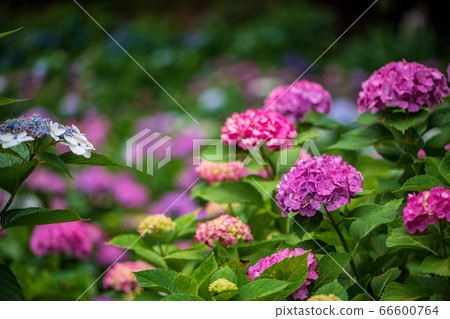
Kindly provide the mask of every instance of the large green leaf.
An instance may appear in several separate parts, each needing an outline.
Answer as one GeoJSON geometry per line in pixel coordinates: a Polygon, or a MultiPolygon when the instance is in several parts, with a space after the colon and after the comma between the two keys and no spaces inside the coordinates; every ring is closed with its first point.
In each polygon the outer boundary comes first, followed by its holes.
{"type": "Polygon", "coordinates": [[[114,162],[104,155],[99,154],[95,153],[92,153],[90,158],[86,158],[83,156],[76,155],[71,152],[67,152],[60,155],[59,156],[62,161],[66,164],[74,165],[91,166],[122,166],[114,162]]]}
{"type": "Polygon", "coordinates": [[[317,211],[316,214],[310,217],[300,215],[299,213],[294,216],[291,224],[291,228],[296,236],[300,239],[302,239],[305,234],[305,232],[308,233],[314,232],[320,225],[323,219],[323,214],[319,211],[317,211]]]}
{"type": "Polygon", "coordinates": [[[315,295],[322,294],[323,294],[327,295],[332,294],[336,296],[345,301],[348,300],[348,295],[346,291],[336,280],[332,282],[322,286],[316,291],[315,295]]]}
{"type": "Polygon", "coordinates": [[[238,250],[240,258],[245,258],[261,250],[269,248],[278,246],[278,245],[285,240],[282,239],[273,239],[271,240],[253,241],[249,243],[239,243],[238,246],[238,250]]]}
{"type": "Polygon", "coordinates": [[[423,261],[421,265],[421,271],[424,273],[429,273],[441,276],[450,276],[450,257],[444,258],[446,259],[436,256],[432,255],[427,257],[423,260],[423,261]]]}
{"type": "Polygon", "coordinates": [[[214,281],[222,278],[226,279],[231,282],[235,283],[237,286],[238,282],[238,279],[236,273],[227,265],[225,266],[224,266],[215,272],[211,278],[211,282],[215,282],[214,281]]]}
{"type": "Polygon", "coordinates": [[[44,160],[50,164],[58,168],[61,168],[72,180],[73,178],[73,177],[70,172],[66,165],[59,156],[53,153],[45,152],[43,152],[39,154],[41,155],[43,160],[44,160]]]}
{"type": "Polygon", "coordinates": [[[178,274],[177,272],[169,270],[163,269],[152,269],[136,272],[135,274],[137,281],[140,286],[156,290],[159,290],[165,293],[183,293],[183,291],[174,284],[173,281],[178,274]]]}
{"type": "Polygon", "coordinates": [[[373,222],[378,223],[387,223],[392,221],[395,217],[398,209],[402,203],[402,199],[397,199],[387,203],[383,205],[375,205],[375,204],[359,206],[354,209],[348,214],[348,218],[364,220],[373,222]]]}
{"type": "Polygon", "coordinates": [[[322,257],[318,262],[316,269],[319,275],[318,279],[312,282],[313,287],[320,287],[337,279],[342,272],[350,261],[351,253],[334,252],[336,253],[330,253],[322,257]]]}
{"type": "Polygon", "coordinates": [[[164,259],[158,254],[152,250],[145,248],[141,248],[137,243],[129,248],[133,250],[133,251],[143,259],[150,263],[150,264],[155,266],[157,267],[164,268],[168,267],[164,259]]]}
{"type": "Polygon", "coordinates": [[[198,211],[195,211],[195,212],[181,216],[175,220],[176,224],[176,227],[175,232],[178,238],[186,235],[189,233],[190,226],[191,226],[195,223],[196,219],[196,214],[197,216],[198,211]]]}
{"type": "Polygon", "coordinates": [[[449,184],[450,182],[450,151],[447,151],[440,165],[439,171],[440,169],[440,174],[446,179],[449,184]]]}
{"type": "Polygon", "coordinates": [[[232,299],[235,300],[244,301],[259,300],[272,300],[273,296],[280,292],[290,284],[288,282],[270,279],[262,279],[260,280],[256,280],[247,284],[241,288],[239,294],[232,299]]]}
{"type": "Polygon", "coordinates": [[[308,273],[307,257],[309,253],[306,253],[301,255],[287,258],[279,262],[272,265],[264,270],[261,275],[263,277],[271,277],[269,278],[290,282],[299,282],[300,286],[306,279],[307,271],[308,273]]]}
{"type": "Polygon", "coordinates": [[[4,167],[0,168],[0,177],[1,175],[0,184],[0,188],[1,188],[12,194],[17,191],[20,186],[25,180],[33,171],[39,162],[38,160],[34,159],[33,160],[21,163],[17,163],[9,167],[4,167]]]}
{"type": "Polygon", "coordinates": [[[141,248],[142,247],[140,243],[139,238],[141,236],[134,234],[122,234],[112,238],[107,244],[114,245],[126,249],[132,246],[133,246],[133,249],[140,247],[141,248]]]}
{"type": "Polygon", "coordinates": [[[447,104],[446,106],[442,105],[439,107],[430,114],[428,121],[428,129],[431,129],[437,127],[441,127],[449,123],[450,123],[450,108],[447,104]]]}
{"type": "Polygon", "coordinates": [[[357,242],[361,240],[363,237],[367,236],[370,232],[376,228],[381,225],[381,223],[371,222],[373,221],[361,220],[356,220],[351,224],[349,229],[352,236],[357,242]]]}
{"type": "Polygon", "coordinates": [[[68,209],[64,209],[52,210],[45,208],[33,207],[22,209],[12,209],[5,212],[2,216],[1,221],[1,225],[3,229],[19,226],[30,225],[39,225],[61,223],[77,221],[84,220],[77,213],[73,211],[68,209]]]}
{"type": "Polygon", "coordinates": [[[22,290],[18,283],[16,278],[10,269],[0,263],[0,301],[19,301],[23,300],[23,295],[22,290]]]}
{"type": "Polygon", "coordinates": [[[401,272],[398,268],[391,268],[384,273],[378,276],[374,277],[371,281],[371,287],[373,292],[378,296],[380,296],[387,285],[398,278],[400,276],[401,272]]]}
{"type": "Polygon", "coordinates": [[[374,124],[367,127],[352,130],[342,135],[338,142],[327,148],[332,149],[358,150],[368,147],[372,145],[378,141],[391,135],[387,129],[381,125],[377,124],[374,124]]]}
{"type": "Polygon", "coordinates": [[[387,247],[391,248],[392,247],[402,248],[421,249],[426,250],[436,255],[439,248],[440,240],[440,236],[434,233],[422,234],[414,234],[412,235],[408,233],[405,227],[401,227],[393,230],[389,236],[386,242],[387,247]]]}
{"type": "Polygon", "coordinates": [[[187,276],[181,273],[177,273],[179,274],[174,278],[173,283],[176,286],[182,291],[187,294],[192,295],[196,295],[197,293],[197,286],[198,286],[197,282],[193,277],[187,276]]]}
{"type": "Polygon", "coordinates": [[[263,178],[259,176],[254,175],[250,175],[250,176],[244,178],[243,181],[252,185],[256,190],[260,192],[263,197],[265,198],[269,196],[272,196],[272,194],[276,189],[279,182],[280,181],[274,180],[266,180],[263,178]]]}
{"type": "Polygon", "coordinates": [[[206,249],[202,249],[202,250],[194,248],[195,249],[189,249],[179,250],[172,253],[163,258],[165,259],[190,260],[197,261],[202,261],[209,257],[211,253],[211,251],[206,249]]]}
{"type": "Polygon", "coordinates": [[[202,198],[205,200],[214,202],[222,204],[231,203],[254,204],[261,206],[263,206],[263,202],[262,198],[260,194],[254,187],[249,184],[244,182],[239,181],[237,182],[224,182],[220,184],[215,184],[204,187],[195,192],[194,196],[202,198]]]}
{"type": "Polygon", "coordinates": [[[381,301],[404,301],[423,300],[432,295],[433,291],[430,289],[416,285],[408,284],[410,285],[402,284],[397,282],[393,282],[388,285],[382,295],[381,301]]]}
{"type": "Polygon", "coordinates": [[[420,111],[412,113],[410,112],[406,112],[399,109],[393,112],[388,112],[385,119],[385,123],[386,123],[392,126],[403,133],[409,128],[415,125],[417,125],[427,120],[430,112],[426,109],[421,109],[420,111]]]}
{"type": "Polygon", "coordinates": [[[430,190],[430,189],[438,186],[438,185],[442,183],[436,177],[423,175],[419,175],[411,178],[406,181],[400,189],[395,192],[404,191],[410,191],[419,192],[426,191],[430,190]]]}
{"type": "Polygon", "coordinates": [[[217,268],[217,263],[214,257],[214,256],[213,252],[205,261],[201,263],[199,267],[195,269],[192,275],[193,278],[200,282],[206,277],[214,272],[217,268]]]}
{"type": "Polygon", "coordinates": [[[176,293],[167,296],[160,300],[163,301],[205,301],[205,299],[195,296],[183,293],[176,293]]]}

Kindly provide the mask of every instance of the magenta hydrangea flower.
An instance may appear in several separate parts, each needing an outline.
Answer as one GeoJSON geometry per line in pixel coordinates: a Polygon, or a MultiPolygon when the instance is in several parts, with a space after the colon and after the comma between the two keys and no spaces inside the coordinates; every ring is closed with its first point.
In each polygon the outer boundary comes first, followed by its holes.
{"type": "Polygon", "coordinates": [[[83,259],[87,259],[93,250],[93,241],[91,235],[91,230],[88,224],[82,221],[65,223],[44,225],[36,226],[32,233],[30,241],[30,247],[32,252],[39,257],[49,255],[56,255],[64,253],[70,255],[83,259]]]}
{"type": "Polygon", "coordinates": [[[216,182],[220,183],[224,181],[236,181],[240,178],[249,175],[247,170],[241,161],[231,162],[221,162],[223,163],[211,162],[206,160],[202,160],[200,165],[195,168],[196,173],[202,178],[206,180],[211,184],[216,182]]]}
{"type": "Polygon", "coordinates": [[[422,232],[426,229],[426,224],[434,224],[439,219],[444,219],[448,222],[450,222],[450,191],[439,186],[428,191],[422,192],[417,195],[409,194],[408,197],[407,205],[403,210],[403,220],[408,232],[412,234],[417,231],[422,232]]]}
{"type": "Polygon", "coordinates": [[[77,174],[75,175],[75,179],[74,184],[75,188],[87,194],[93,194],[108,191],[111,189],[114,184],[112,174],[102,167],[95,167],[94,166],[85,168],[77,174]]]}
{"type": "Polygon", "coordinates": [[[350,203],[350,197],[355,196],[356,192],[362,192],[362,183],[363,177],[354,167],[343,161],[341,156],[329,156],[324,154],[320,157],[313,157],[309,160],[302,161],[298,162],[298,165],[291,168],[290,172],[283,175],[280,182],[277,186],[278,192],[276,196],[278,204],[282,211],[282,215],[286,217],[288,212],[298,212],[304,216],[313,216],[323,203],[328,211],[332,211],[342,206],[350,203]]]}
{"type": "Polygon", "coordinates": [[[261,143],[266,142],[267,149],[272,150],[291,148],[292,144],[291,140],[295,138],[297,134],[294,125],[281,115],[275,111],[258,109],[258,110],[249,109],[244,113],[235,113],[226,120],[225,126],[222,127],[221,133],[221,138],[225,145],[237,145],[243,149],[258,147],[261,143]]]}
{"type": "Polygon", "coordinates": [[[426,153],[424,149],[420,149],[417,154],[418,159],[421,160],[425,160],[426,158],[426,153]]]}
{"type": "Polygon", "coordinates": [[[112,186],[112,191],[113,195],[118,203],[126,208],[139,208],[143,206],[148,203],[149,199],[149,193],[148,189],[139,183],[134,180],[130,175],[126,174],[119,174],[114,178],[114,182],[112,186]]]}
{"type": "Polygon", "coordinates": [[[295,250],[291,251],[287,248],[274,253],[270,256],[261,259],[253,266],[249,268],[248,276],[251,281],[260,276],[266,269],[274,264],[279,262],[287,258],[302,255],[308,253],[307,261],[308,269],[307,277],[305,281],[299,289],[294,292],[291,296],[295,299],[306,299],[308,296],[308,291],[307,286],[311,283],[311,279],[312,280],[318,279],[318,275],[315,269],[317,262],[313,254],[303,249],[299,248],[295,248],[295,250]]]}
{"type": "Polygon", "coordinates": [[[66,183],[63,177],[57,174],[50,170],[41,167],[37,167],[33,172],[27,180],[26,178],[25,185],[27,186],[32,190],[47,193],[60,195],[65,194],[66,190],[66,183]]]}
{"type": "Polygon", "coordinates": [[[109,240],[105,239],[97,244],[97,250],[95,254],[95,263],[101,267],[106,268],[110,266],[117,261],[118,262],[125,261],[128,257],[128,253],[124,253],[125,251],[124,249],[119,247],[107,244],[105,243],[109,240]]]}
{"type": "Polygon", "coordinates": [[[134,262],[130,261],[120,262],[115,263],[108,271],[103,279],[103,288],[106,289],[111,288],[117,291],[122,291],[126,293],[132,292],[134,290],[140,290],[141,288],[138,284],[134,272],[146,270],[155,269],[156,268],[142,261],[139,260],[134,262]]]}
{"type": "Polygon", "coordinates": [[[238,217],[234,217],[227,215],[222,215],[214,219],[205,223],[198,223],[197,230],[194,238],[197,243],[202,242],[212,248],[213,246],[213,242],[221,242],[223,246],[237,244],[239,240],[246,242],[252,241],[253,239],[249,226],[243,223],[238,217]]]}
{"type": "Polygon", "coordinates": [[[358,112],[364,112],[369,110],[373,113],[390,105],[395,105],[411,112],[417,112],[426,104],[430,107],[442,102],[444,97],[446,97],[450,92],[445,76],[435,68],[428,68],[421,64],[414,62],[407,62],[404,60],[399,62],[391,62],[373,73],[362,85],[363,90],[359,92],[358,107],[358,112]]]}
{"type": "Polygon", "coordinates": [[[290,122],[301,122],[308,111],[313,110],[322,113],[329,113],[331,104],[331,94],[318,83],[303,80],[295,83],[291,87],[288,85],[275,88],[267,97],[264,102],[265,109],[271,109],[286,117],[290,122]]]}

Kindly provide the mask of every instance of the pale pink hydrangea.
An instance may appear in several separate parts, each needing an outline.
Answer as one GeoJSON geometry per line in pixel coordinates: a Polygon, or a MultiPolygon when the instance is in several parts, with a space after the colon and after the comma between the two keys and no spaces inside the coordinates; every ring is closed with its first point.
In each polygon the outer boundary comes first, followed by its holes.
{"type": "Polygon", "coordinates": [[[81,221],[73,222],[54,224],[36,226],[32,233],[30,241],[30,247],[32,252],[39,257],[49,255],[56,255],[64,253],[70,255],[83,259],[87,259],[93,250],[94,243],[91,236],[91,229],[89,224],[81,221]]]}
{"type": "Polygon", "coordinates": [[[235,113],[227,119],[225,124],[222,128],[221,138],[225,145],[237,145],[245,150],[250,148],[254,148],[265,142],[266,148],[270,150],[285,149],[289,149],[292,145],[292,141],[297,135],[294,125],[285,118],[275,111],[258,109],[258,110],[249,109],[244,113],[235,113]]]}
{"type": "Polygon", "coordinates": [[[216,182],[220,183],[224,181],[236,181],[240,178],[249,175],[247,170],[241,161],[231,162],[220,162],[222,163],[215,162],[211,162],[206,160],[202,160],[199,166],[195,168],[196,173],[202,178],[206,180],[211,184],[216,182]]]}
{"type": "Polygon", "coordinates": [[[418,112],[425,104],[431,107],[442,102],[444,97],[446,97],[450,92],[445,76],[435,68],[428,68],[421,64],[414,62],[407,62],[404,60],[399,62],[391,62],[373,73],[362,85],[363,90],[359,92],[358,107],[358,112],[364,112],[368,110],[374,113],[381,109],[385,109],[386,106],[395,105],[411,112],[418,112]]]}
{"type": "Polygon", "coordinates": [[[214,219],[205,223],[198,223],[197,230],[194,238],[197,243],[203,242],[210,247],[213,247],[213,242],[221,242],[223,246],[232,245],[237,244],[239,240],[246,242],[252,241],[253,239],[249,226],[243,223],[238,217],[234,217],[227,215],[222,215],[214,219]]]}
{"type": "Polygon", "coordinates": [[[331,104],[331,94],[318,83],[303,80],[295,83],[290,88],[290,85],[282,86],[275,88],[267,97],[264,102],[265,109],[271,109],[286,117],[290,122],[301,122],[308,111],[313,110],[322,113],[329,113],[331,104]]]}
{"type": "Polygon", "coordinates": [[[300,288],[291,295],[295,299],[306,299],[308,296],[308,291],[307,286],[312,282],[310,281],[318,278],[317,272],[315,269],[317,262],[313,254],[303,249],[299,248],[295,248],[295,250],[291,251],[287,248],[274,253],[270,256],[261,259],[253,266],[249,268],[248,276],[251,281],[260,276],[266,269],[274,264],[279,262],[287,258],[298,256],[308,253],[307,261],[308,269],[307,277],[305,281],[300,288]]]}
{"type": "Polygon", "coordinates": [[[412,234],[418,230],[422,233],[426,228],[426,224],[433,224],[440,219],[444,219],[448,222],[450,222],[450,191],[440,186],[434,188],[429,191],[421,192],[417,195],[411,194],[408,195],[408,200],[407,205],[403,210],[403,220],[408,232],[412,234]]]}
{"type": "Polygon", "coordinates": [[[300,161],[297,166],[292,167],[289,173],[283,175],[280,182],[277,187],[278,191],[276,197],[283,216],[286,217],[288,212],[298,212],[304,216],[313,216],[323,203],[328,211],[332,211],[342,206],[350,203],[350,197],[355,196],[356,192],[362,192],[362,183],[363,177],[354,167],[343,161],[341,156],[329,156],[324,154],[320,157],[313,157],[309,160],[300,161]]]}
{"type": "Polygon", "coordinates": [[[107,289],[111,288],[117,291],[122,291],[126,293],[130,293],[137,289],[139,290],[140,288],[135,277],[134,272],[137,272],[145,270],[155,269],[156,268],[142,261],[139,260],[134,262],[130,261],[120,262],[115,263],[108,271],[103,279],[103,288],[107,289]]]}
{"type": "Polygon", "coordinates": [[[424,149],[420,149],[417,154],[418,159],[421,160],[425,160],[426,158],[426,153],[424,149]]]}

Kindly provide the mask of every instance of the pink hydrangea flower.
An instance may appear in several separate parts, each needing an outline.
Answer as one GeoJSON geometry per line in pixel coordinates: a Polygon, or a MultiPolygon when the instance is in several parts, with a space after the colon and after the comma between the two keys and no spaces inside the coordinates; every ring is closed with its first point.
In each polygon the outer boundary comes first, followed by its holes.
{"type": "Polygon", "coordinates": [[[107,244],[106,243],[108,240],[105,238],[102,242],[97,244],[97,250],[95,254],[95,263],[101,267],[106,268],[110,266],[117,261],[118,262],[125,261],[128,257],[128,253],[124,253],[125,250],[119,247],[107,244]]]}
{"type": "Polygon", "coordinates": [[[328,211],[332,211],[342,206],[350,203],[350,197],[355,196],[356,192],[362,192],[362,182],[363,178],[360,172],[346,162],[343,162],[341,156],[329,156],[324,154],[320,157],[313,157],[309,160],[302,161],[298,162],[298,165],[291,168],[290,172],[283,175],[280,182],[277,187],[278,191],[276,197],[283,216],[286,217],[288,212],[298,212],[304,216],[313,216],[323,203],[328,211]]]}
{"type": "Polygon", "coordinates": [[[87,167],[75,175],[75,179],[74,184],[75,188],[87,194],[93,194],[108,191],[112,188],[114,184],[113,179],[113,175],[105,169],[101,167],[87,167]]]}
{"type": "Polygon", "coordinates": [[[265,142],[267,149],[272,150],[291,148],[292,144],[291,140],[295,138],[297,134],[294,125],[278,113],[270,110],[265,111],[261,109],[256,110],[250,109],[243,113],[235,113],[227,119],[225,124],[222,128],[221,138],[225,145],[237,145],[243,149],[254,148],[265,142]]]}
{"type": "Polygon", "coordinates": [[[128,293],[141,288],[137,283],[134,272],[144,271],[143,270],[155,269],[156,268],[142,261],[139,260],[135,262],[130,261],[120,262],[115,263],[108,271],[103,279],[103,288],[106,289],[111,288],[117,291],[122,291],[128,293]]]}
{"type": "Polygon", "coordinates": [[[446,150],[450,150],[450,144],[446,144],[448,145],[445,145],[444,149],[446,150]]]}
{"type": "Polygon", "coordinates": [[[424,149],[420,149],[417,154],[418,159],[421,160],[425,160],[426,158],[426,153],[424,149]]]}
{"type": "Polygon", "coordinates": [[[206,180],[211,184],[216,182],[220,183],[224,181],[236,181],[240,178],[249,174],[247,170],[241,161],[231,162],[222,162],[224,163],[211,162],[206,160],[202,160],[200,165],[195,168],[196,173],[202,178],[206,180]]]}
{"type": "Polygon", "coordinates": [[[252,241],[253,239],[249,226],[243,223],[238,217],[234,217],[227,215],[222,215],[214,219],[205,223],[198,223],[197,230],[194,237],[196,242],[198,243],[202,241],[211,248],[213,247],[213,242],[221,242],[223,246],[237,244],[239,240],[246,242],[252,241]]]}
{"type": "Polygon", "coordinates": [[[64,253],[83,259],[87,259],[93,250],[93,241],[91,235],[91,230],[88,223],[80,221],[78,222],[73,222],[36,226],[32,233],[30,241],[30,247],[32,252],[39,257],[49,255],[56,255],[64,253]]]}
{"type": "Polygon", "coordinates": [[[295,299],[306,299],[308,296],[308,291],[307,286],[312,282],[310,281],[318,278],[317,272],[315,269],[317,262],[313,254],[303,249],[299,248],[295,248],[295,250],[291,251],[287,248],[274,253],[270,256],[261,259],[253,266],[249,268],[248,276],[251,281],[260,276],[266,269],[274,264],[279,262],[285,259],[290,257],[302,255],[308,253],[307,261],[308,269],[307,277],[305,281],[299,289],[294,292],[291,296],[295,299]]]}
{"type": "Polygon", "coordinates": [[[408,195],[408,200],[407,205],[403,210],[403,220],[408,232],[412,234],[418,230],[422,233],[426,228],[426,224],[434,224],[439,219],[446,219],[447,222],[450,222],[450,191],[439,186],[428,191],[422,192],[417,195],[411,194],[408,195]]]}
{"type": "Polygon", "coordinates": [[[66,183],[63,177],[57,174],[50,170],[41,167],[37,167],[33,172],[28,179],[26,179],[25,183],[31,190],[53,194],[57,194],[61,195],[66,193],[66,183]]]}
{"type": "Polygon", "coordinates": [[[148,189],[139,183],[134,180],[130,175],[126,174],[119,174],[114,178],[114,182],[112,186],[112,191],[113,195],[118,203],[126,208],[138,208],[142,207],[149,202],[149,193],[148,189]]]}
{"type": "Polygon", "coordinates": [[[404,60],[399,62],[391,62],[373,73],[362,85],[363,90],[359,92],[358,107],[358,112],[364,112],[369,110],[373,113],[390,105],[395,105],[411,112],[417,112],[426,104],[430,107],[442,102],[444,98],[450,93],[446,77],[435,68],[428,68],[421,64],[414,62],[407,62],[404,60]]]}
{"type": "Polygon", "coordinates": [[[289,85],[277,87],[267,97],[264,102],[265,109],[271,109],[286,117],[290,122],[301,122],[308,111],[313,110],[322,113],[329,113],[331,104],[331,94],[318,83],[303,80],[297,82],[290,87],[289,85]]]}

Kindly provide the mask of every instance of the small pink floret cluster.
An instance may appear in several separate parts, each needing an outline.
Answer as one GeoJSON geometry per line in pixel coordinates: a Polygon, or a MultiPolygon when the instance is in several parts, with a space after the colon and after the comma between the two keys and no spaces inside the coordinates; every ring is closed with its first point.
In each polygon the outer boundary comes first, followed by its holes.
{"type": "Polygon", "coordinates": [[[269,108],[284,116],[291,122],[301,122],[308,111],[313,110],[322,113],[329,113],[331,105],[331,97],[330,93],[317,83],[305,80],[294,83],[290,88],[290,85],[282,86],[275,88],[264,101],[265,110],[269,108]]]}
{"type": "Polygon", "coordinates": [[[292,167],[289,173],[283,175],[281,181],[277,186],[278,192],[276,196],[278,204],[282,211],[282,215],[286,217],[288,212],[298,212],[304,216],[313,216],[323,203],[328,211],[332,211],[342,206],[350,203],[350,197],[355,196],[356,192],[362,192],[363,177],[355,168],[342,160],[341,156],[329,156],[324,154],[320,157],[313,157],[309,160],[302,160],[298,162],[297,166],[292,167]]]}
{"type": "Polygon", "coordinates": [[[439,220],[445,219],[448,222],[450,222],[450,190],[444,188],[439,186],[428,191],[422,192],[417,195],[409,194],[408,197],[407,205],[403,210],[403,220],[408,232],[412,234],[418,230],[422,233],[426,228],[426,224],[434,224],[439,220]]]}
{"type": "Polygon", "coordinates": [[[239,240],[246,242],[252,241],[253,239],[249,226],[243,223],[238,217],[234,217],[227,215],[222,215],[214,219],[205,223],[198,223],[197,230],[194,238],[197,243],[202,242],[212,248],[213,246],[213,242],[221,242],[223,246],[237,244],[239,240]]]}
{"type": "MultiPolygon", "coordinates": [[[[249,268],[248,276],[250,280],[254,280],[255,278],[260,276],[266,269],[274,264],[279,262],[285,259],[290,257],[302,255],[309,252],[305,250],[300,248],[295,248],[295,250],[291,251],[287,248],[274,253],[270,256],[261,259],[253,266],[249,268]]],[[[306,299],[308,296],[308,291],[307,286],[312,282],[310,281],[318,278],[317,270],[315,272],[315,268],[317,264],[317,261],[312,253],[309,253],[307,259],[308,270],[307,277],[305,281],[300,288],[293,293],[292,296],[295,299],[306,299]]]]}
{"type": "Polygon", "coordinates": [[[108,271],[103,279],[103,288],[106,289],[111,288],[117,291],[122,291],[126,293],[132,292],[135,289],[139,289],[139,286],[135,277],[134,272],[137,272],[145,270],[153,269],[156,268],[142,261],[139,260],[134,262],[130,261],[120,262],[115,263],[108,271]]]}
{"type": "Polygon", "coordinates": [[[405,60],[398,62],[391,62],[373,73],[368,79],[362,83],[362,91],[359,92],[358,107],[358,112],[364,112],[368,110],[374,113],[381,109],[385,109],[386,106],[394,105],[411,112],[418,112],[425,104],[430,107],[443,102],[443,98],[450,94],[450,90],[447,84],[447,80],[445,76],[435,68],[428,68],[421,64],[414,62],[407,62],[405,60]]]}
{"type": "Polygon", "coordinates": [[[272,150],[291,148],[293,140],[297,134],[294,125],[277,112],[270,110],[265,111],[261,109],[256,110],[250,109],[243,113],[235,113],[227,119],[225,124],[222,128],[221,138],[225,145],[237,145],[243,149],[255,148],[265,142],[266,148],[272,150]]]}
{"type": "Polygon", "coordinates": [[[249,174],[247,170],[241,161],[231,162],[221,162],[223,163],[211,162],[206,160],[202,160],[199,166],[195,168],[196,173],[202,178],[206,180],[211,184],[216,182],[220,183],[224,181],[236,181],[240,178],[249,174]]]}

